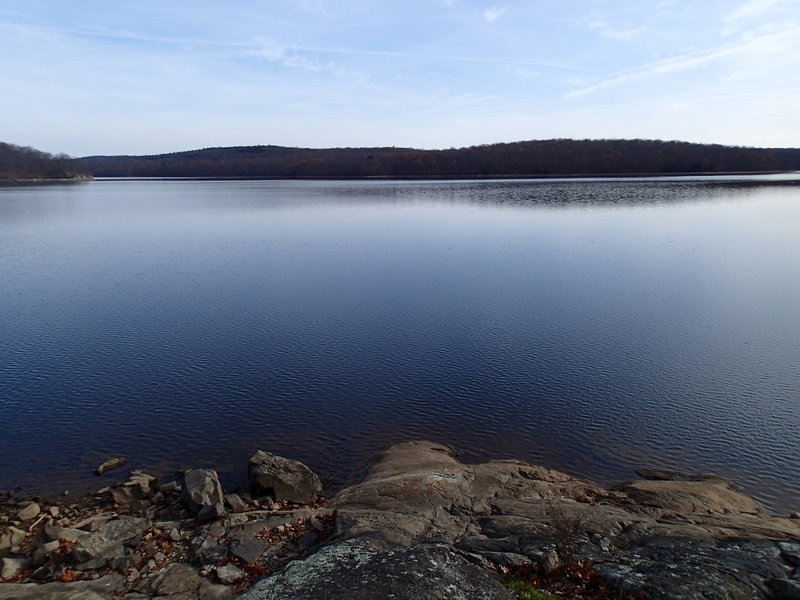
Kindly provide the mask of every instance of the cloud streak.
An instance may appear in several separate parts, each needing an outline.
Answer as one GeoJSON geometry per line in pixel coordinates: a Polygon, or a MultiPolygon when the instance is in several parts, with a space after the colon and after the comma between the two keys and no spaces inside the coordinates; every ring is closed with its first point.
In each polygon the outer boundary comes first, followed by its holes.
{"type": "Polygon", "coordinates": [[[768,12],[778,5],[783,4],[786,0],[750,0],[738,6],[725,17],[727,22],[749,19],[758,16],[768,12]]]}
{"type": "Polygon", "coordinates": [[[499,19],[506,13],[507,9],[506,7],[501,7],[493,6],[483,11],[482,15],[486,22],[491,23],[495,22],[499,19]]]}
{"type": "Polygon", "coordinates": [[[786,30],[762,35],[732,44],[696,52],[688,53],[621,72],[612,77],[598,83],[565,93],[564,98],[576,98],[632,81],[663,74],[676,73],[700,67],[724,59],[744,55],[766,49],[770,53],[783,53],[791,49],[781,42],[790,42],[789,46],[793,46],[800,35],[800,27],[794,27],[786,30]]]}

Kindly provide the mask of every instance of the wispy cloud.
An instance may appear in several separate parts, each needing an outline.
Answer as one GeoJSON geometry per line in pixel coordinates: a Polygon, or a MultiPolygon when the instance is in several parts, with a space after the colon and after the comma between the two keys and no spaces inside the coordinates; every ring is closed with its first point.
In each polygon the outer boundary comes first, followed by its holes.
{"type": "MultiPolygon", "coordinates": [[[[541,67],[565,70],[586,72],[592,70],[587,68],[553,61],[529,61],[499,58],[483,58],[449,55],[429,55],[373,50],[304,46],[293,46],[285,48],[285,51],[306,52],[373,57],[393,58],[437,62],[456,62],[527,67],[541,67]]],[[[267,55],[276,51],[268,46],[266,51],[267,55]]],[[[252,53],[257,55],[261,53],[260,47],[252,53]]]]}
{"type": "Polygon", "coordinates": [[[327,72],[341,77],[364,79],[364,74],[359,71],[345,67],[333,61],[325,61],[306,55],[309,50],[288,47],[280,44],[276,40],[260,38],[258,42],[258,48],[245,50],[245,54],[255,56],[280,65],[286,68],[311,73],[327,72]]]}
{"type": "Polygon", "coordinates": [[[763,14],[769,11],[779,4],[783,4],[786,0],[748,0],[731,11],[726,17],[727,22],[752,18],[763,14]]]}
{"type": "Polygon", "coordinates": [[[595,31],[604,37],[624,42],[629,42],[645,31],[645,27],[626,24],[619,26],[613,26],[604,21],[594,21],[589,24],[589,28],[595,31]]]}
{"type": "Polygon", "coordinates": [[[508,8],[504,7],[493,6],[483,11],[483,17],[487,22],[491,23],[496,21],[503,16],[506,12],[508,8]]]}
{"type": "Polygon", "coordinates": [[[5,24],[0,24],[0,28],[11,28],[31,34],[35,32],[50,34],[60,34],[75,37],[99,38],[183,46],[223,48],[272,61],[286,61],[287,66],[305,65],[303,70],[322,70],[312,66],[310,58],[304,62],[297,59],[299,53],[308,53],[404,59],[434,62],[456,62],[481,64],[547,68],[585,72],[592,69],[562,62],[543,60],[528,60],[450,55],[432,55],[353,48],[343,48],[285,44],[271,38],[258,37],[250,41],[226,42],[199,38],[158,36],[149,35],[130,30],[93,30],[5,24]]]}
{"type": "Polygon", "coordinates": [[[795,45],[800,33],[800,26],[781,31],[757,36],[740,42],[719,47],[681,55],[641,66],[636,68],[620,72],[605,80],[564,94],[564,98],[574,98],[587,95],[608,88],[628,82],[652,76],[689,70],[723,59],[754,53],[780,54],[788,51],[795,45]]]}
{"type": "Polygon", "coordinates": [[[10,23],[3,23],[0,27],[23,31],[32,34],[60,34],[76,38],[97,38],[171,45],[192,46],[214,46],[219,47],[240,46],[244,44],[232,44],[228,42],[211,41],[207,39],[184,37],[157,36],[129,30],[83,29],[76,29],[35,25],[25,25],[10,23]]]}

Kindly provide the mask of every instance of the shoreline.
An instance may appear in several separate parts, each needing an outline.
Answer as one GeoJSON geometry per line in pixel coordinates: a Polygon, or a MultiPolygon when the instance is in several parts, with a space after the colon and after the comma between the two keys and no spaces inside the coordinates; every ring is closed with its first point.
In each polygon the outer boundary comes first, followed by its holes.
{"type": "MultiPolygon", "coordinates": [[[[429,581],[473,582],[487,593],[480,597],[462,589],[463,597],[514,598],[501,583],[520,576],[561,591],[579,567],[614,592],[647,598],[683,597],[685,584],[713,593],[746,593],[753,598],[779,598],[775,589],[800,587],[800,512],[787,517],[769,514],[758,503],[736,491],[730,480],[709,476],[677,480],[679,474],[655,470],[639,472],[649,478],[607,488],[548,468],[510,460],[494,460],[478,464],[460,464],[451,448],[430,442],[407,442],[389,446],[372,458],[361,482],[343,488],[325,500],[319,478],[302,463],[258,451],[248,462],[250,489],[223,490],[213,469],[189,469],[179,482],[162,482],[136,469],[125,479],[85,496],[21,500],[12,495],[0,498],[0,556],[4,565],[0,599],[63,598],[82,589],[89,598],[144,600],[183,586],[188,598],[242,598],[301,600],[314,597],[355,598],[350,587],[394,568],[398,586],[416,598],[434,598],[442,590],[410,589],[420,581],[409,574],[445,569],[429,581]],[[697,560],[722,570],[691,571],[697,560]],[[669,569],[684,574],[678,579],[667,576],[669,569]],[[744,569],[748,576],[732,576],[744,569]]],[[[126,471],[117,464],[118,479],[126,471]]]]}
{"type": "Polygon", "coordinates": [[[0,185],[34,184],[45,183],[79,183],[95,181],[96,179],[90,175],[82,176],[66,178],[30,178],[0,179],[0,185]]]}
{"type": "Polygon", "coordinates": [[[596,173],[530,174],[501,174],[423,175],[387,176],[371,175],[359,176],[355,175],[329,176],[289,176],[285,175],[263,176],[140,176],[101,176],[91,177],[96,181],[138,181],[145,180],[162,181],[216,181],[271,181],[276,180],[297,181],[467,181],[490,180],[546,180],[569,179],[601,179],[646,178],[661,179],[666,178],[699,177],[703,178],[766,175],[785,175],[800,174],[800,171],[722,171],[716,172],[688,171],[686,172],[646,172],[596,173]]]}

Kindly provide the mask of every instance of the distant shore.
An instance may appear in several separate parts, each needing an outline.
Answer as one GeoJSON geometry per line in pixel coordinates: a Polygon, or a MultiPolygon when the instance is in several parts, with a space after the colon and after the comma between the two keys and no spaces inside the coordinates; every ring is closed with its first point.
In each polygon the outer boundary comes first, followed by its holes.
{"type": "Polygon", "coordinates": [[[0,179],[0,185],[17,184],[27,184],[50,183],[77,183],[95,181],[95,178],[89,175],[83,175],[79,176],[66,178],[24,178],[0,179]]]}
{"type": "Polygon", "coordinates": [[[209,180],[241,181],[280,180],[341,181],[442,181],[497,180],[539,180],[562,179],[610,179],[633,178],[711,177],[769,175],[790,175],[799,171],[732,171],[722,172],[634,173],[598,174],[594,173],[544,174],[456,175],[404,176],[267,176],[168,176],[100,176],[90,179],[100,181],[106,180],[123,181],[160,180],[182,181],[209,180]]]}

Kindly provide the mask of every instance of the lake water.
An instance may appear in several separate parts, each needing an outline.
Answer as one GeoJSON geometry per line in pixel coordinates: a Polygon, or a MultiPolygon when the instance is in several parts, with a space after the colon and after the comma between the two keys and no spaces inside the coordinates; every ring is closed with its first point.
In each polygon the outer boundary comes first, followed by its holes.
{"type": "Polygon", "coordinates": [[[164,476],[183,466],[214,466],[229,485],[244,483],[247,458],[258,448],[303,460],[336,486],[356,479],[369,457],[388,442],[424,438],[458,446],[469,461],[513,456],[609,483],[634,477],[634,467],[657,467],[730,476],[774,511],[800,511],[800,183],[796,176],[701,179],[414,182],[192,181],[99,181],[85,184],[1,187],[0,203],[0,488],[15,486],[46,493],[94,490],[121,475],[93,476],[94,467],[109,456],[127,456],[130,464],[164,476]]]}

